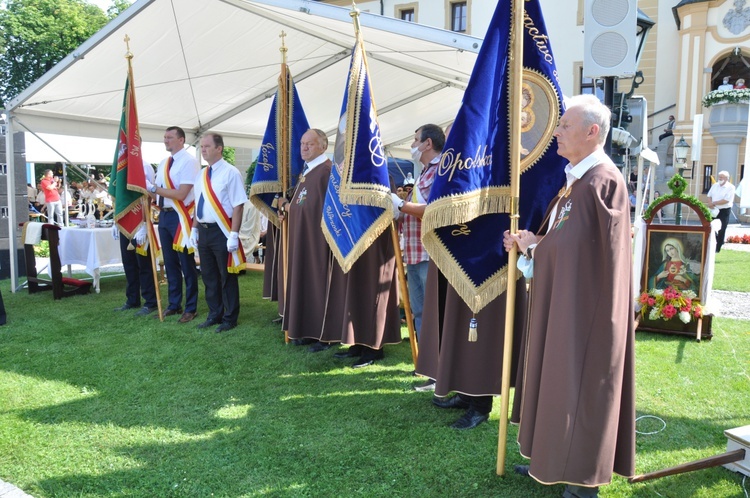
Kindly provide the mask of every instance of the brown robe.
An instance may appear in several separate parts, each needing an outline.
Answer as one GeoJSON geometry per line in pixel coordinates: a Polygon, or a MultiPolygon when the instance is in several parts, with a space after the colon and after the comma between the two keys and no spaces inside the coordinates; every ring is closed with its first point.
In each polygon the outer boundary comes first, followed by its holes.
{"type": "Polygon", "coordinates": [[[362,345],[375,349],[380,349],[386,344],[397,344],[401,342],[401,329],[398,296],[398,284],[391,230],[389,229],[382,233],[368,249],[360,256],[346,275],[341,275],[345,286],[343,326],[340,339],[343,344],[352,345],[362,345]]]}
{"type": "Polygon", "coordinates": [[[534,276],[531,289],[531,305],[518,439],[521,454],[530,458],[530,475],[542,483],[567,483],[586,486],[597,486],[609,483],[613,472],[626,476],[633,476],[635,454],[634,337],[630,219],[627,187],[621,174],[610,162],[595,165],[572,185],[570,195],[560,200],[558,216],[566,204],[569,210],[563,223],[554,225],[534,251],[534,276]]]}
{"type": "MultiPolygon", "coordinates": [[[[436,380],[435,395],[446,396],[452,391],[473,396],[501,395],[503,361],[506,294],[502,294],[493,300],[476,315],[478,338],[476,342],[468,342],[469,326],[473,313],[445,278],[434,263],[430,260],[426,286],[422,328],[420,335],[417,373],[436,380]]],[[[526,323],[526,291],[525,278],[517,281],[516,293],[511,386],[515,385],[515,378],[521,333],[526,323]]]]}
{"type": "Polygon", "coordinates": [[[343,318],[343,290],[330,287],[333,279],[337,279],[342,270],[335,262],[321,227],[323,208],[332,162],[328,160],[314,168],[298,183],[288,208],[289,240],[288,254],[286,300],[283,323],[284,330],[288,330],[290,339],[312,338],[328,342],[340,341],[341,336],[341,325],[343,318]]]}
{"type": "Polygon", "coordinates": [[[283,271],[280,267],[281,263],[280,252],[281,248],[279,239],[281,230],[269,222],[266,238],[265,247],[264,266],[263,299],[279,302],[278,309],[279,315],[283,315],[283,300],[278,297],[283,291],[282,287],[283,283],[282,279],[283,271]]]}

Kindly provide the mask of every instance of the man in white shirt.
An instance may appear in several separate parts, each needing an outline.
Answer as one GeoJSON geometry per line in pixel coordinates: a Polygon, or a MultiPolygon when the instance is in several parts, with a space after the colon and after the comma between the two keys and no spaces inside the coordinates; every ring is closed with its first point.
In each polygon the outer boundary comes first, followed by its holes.
{"type": "Polygon", "coordinates": [[[718,181],[712,185],[707,195],[709,200],[706,204],[711,210],[713,216],[721,221],[721,228],[717,234],[716,254],[719,252],[724,242],[726,229],[727,227],[735,194],[735,186],[729,182],[729,175],[728,171],[722,171],[718,173],[718,181]]]}
{"type": "Polygon", "coordinates": [[[207,319],[197,327],[205,328],[218,324],[215,332],[220,333],[236,328],[240,308],[238,278],[238,272],[244,268],[244,258],[238,258],[236,253],[243,250],[239,242],[239,232],[243,216],[243,208],[247,199],[241,174],[237,169],[222,158],[224,145],[222,136],[215,133],[208,133],[202,137],[200,145],[202,156],[210,165],[195,178],[195,192],[196,207],[191,234],[192,244],[198,247],[201,265],[201,274],[205,289],[205,296],[209,311],[207,319]],[[233,263],[227,263],[233,253],[233,263]]]}
{"type": "Polygon", "coordinates": [[[193,184],[198,174],[199,168],[197,160],[189,155],[184,148],[185,134],[181,128],[174,126],[166,129],[164,137],[165,148],[171,155],[159,164],[154,184],[147,183],[147,187],[160,208],[159,233],[168,282],[168,308],[162,313],[165,317],[182,313],[179,322],[186,323],[194,319],[197,313],[198,287],[198,279],[193,252],[195,248],[190,244],[191,221],[194,201],[193,184]],[[183,314],[182,302],[183,293],[182,285],[183,276],[185,281],[185,306],[183,314]]]}

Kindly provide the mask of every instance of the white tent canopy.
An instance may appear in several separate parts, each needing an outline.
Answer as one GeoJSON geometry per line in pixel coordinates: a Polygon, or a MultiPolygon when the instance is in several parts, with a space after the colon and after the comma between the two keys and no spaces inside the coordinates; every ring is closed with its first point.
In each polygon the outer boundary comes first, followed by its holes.
{"type": "MultiPolygon", "coordinates": [[[[285,33],[289,64],[310,124],[333,135],[337,125],[354,36],[350,10],[306,0],[139,0],[10,103],[9,109],[19,122],[33,131],[112,139],[116,135],[126,74],[125,35],[130,38],[141,133],[145,141],[159,141],[166,126],[179,125],[192,135],[189,141],[208,129],[222,133],[231,146],[258,147],[264,131],[279,72],[281,32],[285,33]]],[[[360,18],[383,139],[386,147],[411,141],[415,127],[426,122],[450,123],[457,111],[481,43],[481,39],[362,12],[360,18]]]]}
{"type": "MultiPolygon", "coordinates": [[[[159,142],[167,125],[179,125],[189,134],[188,143],[196,143],[199,135],[209,129],[223,134],[228,145],[243,147],[258,147],[263,137],[279,73],[282,30],[288,52],[288,62],[310,124],[334,136],[337,127],[354,36],[350,10],[307,0],[139,0],[7,105],[9,138],[17,130],[108,139],[116,138],[126,77],[125,36],[130,39],[141,136],[146,141],[159,142]]],[[[458,110],[482,39],[363,12],[360,18],[383,141],[387,150],[410,144],[416,127],[429,122],[444,125],[452,121],[458,110]]],[[[11,278],[16,289],[15,240],[11,236],[11,278]]],[[[17,220],[12,206],[9,221],[12,234],[17,220]]],[[[14,181],[9,174],[8,194],[14,194],[14,181]]],[[[14,144],[8,139],[7,152],[12,158],[14,144]]]]}

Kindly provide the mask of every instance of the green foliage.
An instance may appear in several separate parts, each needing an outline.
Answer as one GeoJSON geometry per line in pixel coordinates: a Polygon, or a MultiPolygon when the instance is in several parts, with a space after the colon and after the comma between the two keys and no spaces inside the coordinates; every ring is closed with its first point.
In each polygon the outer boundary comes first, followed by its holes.
{"type": "Polygon", "coordinates": [[[249,167],[246,172],[245,184],[246,190],[248,193],[253,180],[255,171],[257,166],[257,158],[256,158],[249,167]]]}
{"type": "Polygon", "coordinates": [[[687,186],[687,182],[680,174],[675,174],[666,185],[672,190],[672,193],[665,194],[655,199],[645,210],[642,216],[645,219],[650,218],[656,206],[663,201],[674,199],[691,206],[702,213],[706,219],[710,221],[713,217],[706,205],[695,196],[687,195],[683,193],[687,186]]]}
{"type": "Polygon", "coordinates": [[[108,18],[101,9],[82,0],[6,0],[4,9],[0,11],[0,43],[5,50],[0,59],[0,100],[7,102],[17,95],[100,29],[108,22],[108,18]]]}
{"type": "MultiPolygon", "coordinates": [[[[433,408],[430,393],[415,392],[409,343],[386,346],[386,358],[372,367],[354,371],[345,360],[331,358],[336,349],[313,354],[304,348],[284,344],[282,331],[270,321],[277,316],[277,304],[261,299],[262,274],[250,273],[239,278],[242,306],[238,329],[222,334],[195,329],[196,322],[178,324],[174,315],[162,323],[150,317],[134,318],[132,312],[111,312],[124,302],[124,277],[103,278],[101,293],[53,301],[49,293],[9,293],[8,280],[0,282],[10,322],[0,332],[0,476],[36,497],[166,496],[379,497],[455,497],[553,498],[562,494],[562,485],[544,486],[513,473],[512,466],[524,462],[516,447],[517,427],[508,427],[506,477],[495,476],[500,401],[496,399],[489,423],[464,433],[448,427],[462,412],[433,408]]],[[[746,425],[750,393],[746,351],[750,351],[750,321],[714,319],[714,340],[697,343],[690,338],[638,333],[636,342],[637,414],[662,417],[667,427],[656,435],[637,435],[636,471],[642,474],[725,452],[724,429],[746,425]]],[[[652,497],[730,498],[742,496],[742,476],[719,467],[632,485],[619,476],[599,494],[609,498],[652,497]]],[[[647,418],[636,423],[641,432],[660,429],[662,425],[647,418]]],[[[201,285],[198,322],[207,316],[201,285]]],[[[717,265],[717,281],[736,265],[717,265]]],[[[734,251],[721,251],[720,258],[736,255],[734,251]]],[[[746,259],[731,262],[750,268],[746,259]]]]}
{"type": "Polygon", "coordinates": [[[112,4],[107,10],[107,16],[110,20],[116,17],[130,6],[132,2],[129,0],[112,0],[112,4]]]}
{"type": "Polygon", "coordinates": [[[42,240],[39,244],[34,246],[34,253],[36,257],[49,257],[49,242],[46,240],[42,240]]]}
{"type": "Polygon", "coordinates": [[[222,158],[229,163],[233,165],[235,165],[236,158],[235,160],[236,149],[234,147],[224,146],[223,149],[222,154],[222,158]]]}

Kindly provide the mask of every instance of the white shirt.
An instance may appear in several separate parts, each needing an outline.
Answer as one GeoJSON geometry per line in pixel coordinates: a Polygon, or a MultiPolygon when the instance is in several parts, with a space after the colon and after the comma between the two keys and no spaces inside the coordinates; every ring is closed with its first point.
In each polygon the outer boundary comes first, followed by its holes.
{"type": "MultiPolygon", "coordinates": [[[[175,189],[179,189],[182,184],[194,184],[196,178],[200,169],[197,160],[188,154],[186,148],[173,155],[173,163],[169,172],[170,177],[175,189]]],[[[168,188],[164,183],[162,170],[166,167],[168,157],[159,164],[155,185],[162,188],[168,188]]],[[[192,188],[183,201],[186,206],[194,200],[194,193],[192,188]]],[[[176,207],[175,200],[164,197],[164,207],[172,208],[176,207]]]]}
{"type": "MultiPolygon", "coordinates": [[[[222,159],[211,165],[211,185],[213,190],[227,215],[231,218],[234,207],[244,204],[248,200],[245,191],[242,176],[236,168],[222,159]]],[[[217,223],[219,219],[208,198],[204,196],[204,200],[202,217],[198,217],[198,203],[203,192],[203,169],[193,180],[196,205],[194,213],[200,223],[217,223]]]]}
{"type": "Polygon", "coordinates": [[[321,155],[310,161],[305,163],[307,168],[303,168],[303,176],[311,172],[314,168],[323,163],[327,161],[328,157],[324,154],[321,155]]]}
{"type": "MultiPolygon", "coordinates": [[[[574,182],[579,179],[590,169],[594,166],[602,162],[607,162],[608,158],[605,152],[601,149],[597,149],[597,150],[585,158],[575,165],[568,163],[565,168],[566,178],[566,188],[571,187],[574,182]]],[[[549,217],[548,230],[551,230],[556,218],[558,204],[560,199],[559,198],[549,217]]]]}
{"type": "Polygon", "coordinates": [[[727,180],[723,186],[717,182],[712,185],[707,195],[714,204],[718,201],[725,200],[729,203],[717,205],[712,210],[712,215],[716,216],[719,209],[724,209],[731,208],[734,201],[735,191],[735,186],[728,181],[727,180]]]}

